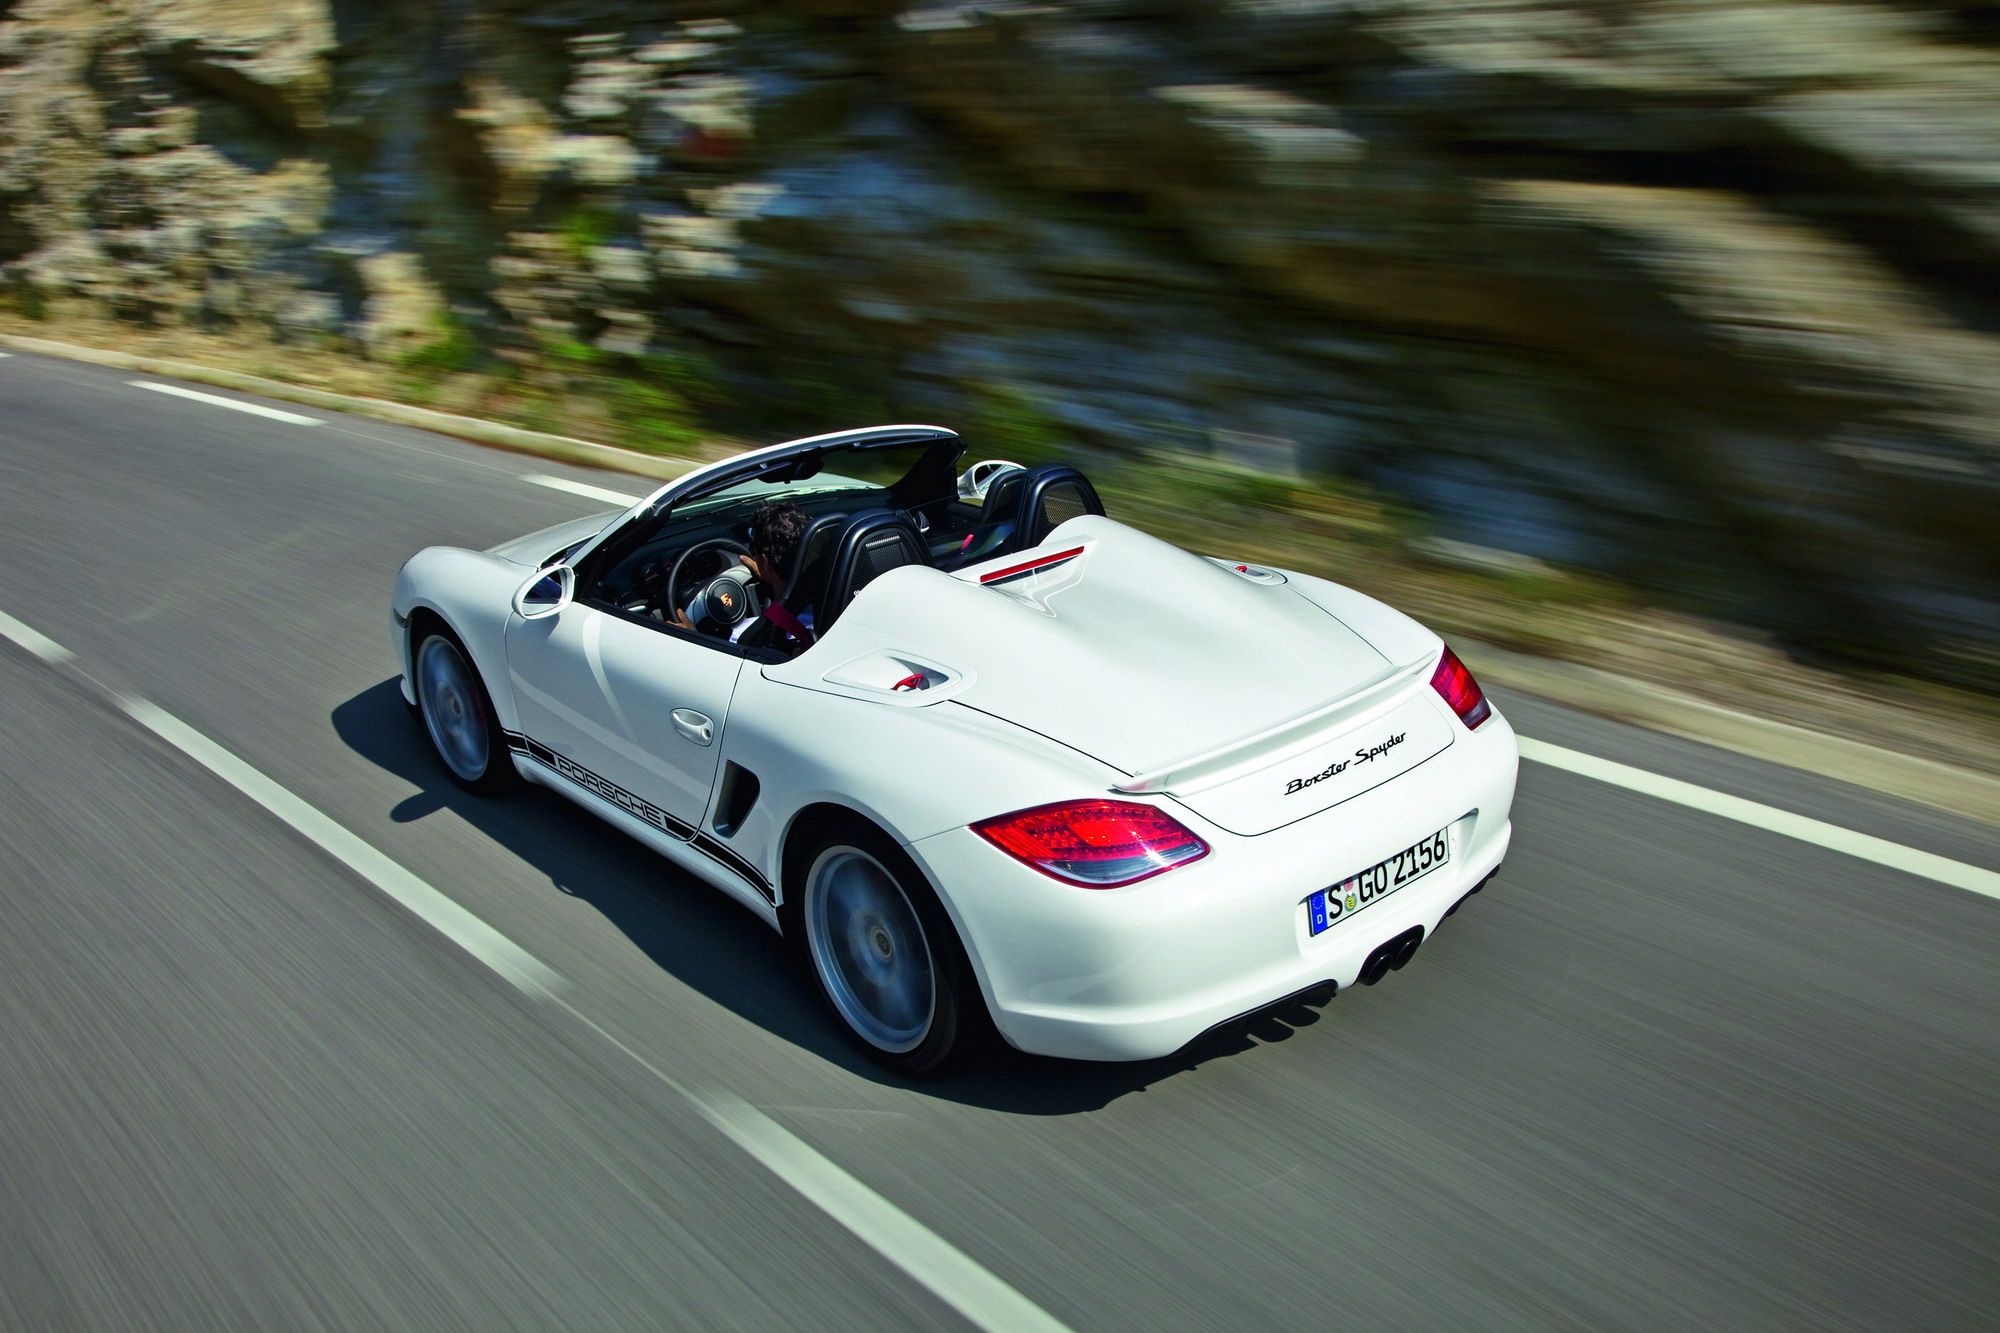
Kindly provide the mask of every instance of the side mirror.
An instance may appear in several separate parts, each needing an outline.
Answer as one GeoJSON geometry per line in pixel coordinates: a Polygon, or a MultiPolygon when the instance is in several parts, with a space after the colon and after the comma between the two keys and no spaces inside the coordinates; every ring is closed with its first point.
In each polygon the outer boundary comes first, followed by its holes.
{"type": "Polygon", "coordinates": [[[531,620],[555,615],[573,599],[575,577],[572,567],[559,564],[543,568],[532,575],[522,584],[513,597],[513,611],[524,619],[531,620]]]}

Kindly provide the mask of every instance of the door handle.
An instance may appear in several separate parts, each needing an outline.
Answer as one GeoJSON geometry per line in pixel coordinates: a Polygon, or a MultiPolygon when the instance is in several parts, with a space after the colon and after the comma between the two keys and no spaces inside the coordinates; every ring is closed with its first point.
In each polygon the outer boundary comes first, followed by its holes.
{"type": "Polygon", "coordinates": [[[682,735],[697,745],[706,746],[712,744],[714,737],[714,724],[709,717],[690,709],[680,708],[673,710],[671,716],[674,727],[682,735]]]}

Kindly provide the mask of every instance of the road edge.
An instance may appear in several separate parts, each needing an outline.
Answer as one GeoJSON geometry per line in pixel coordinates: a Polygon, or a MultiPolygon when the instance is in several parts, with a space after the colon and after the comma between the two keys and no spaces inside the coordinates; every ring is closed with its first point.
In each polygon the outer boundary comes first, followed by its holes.
{"type": "Polygon", "coordinates": [[[676,477],[700,461],[662,456],[387,400],[344,394],[179,360],[148,356],[0,331],[0,346],[128,371],[165,376],[369,418],[515,452],[660,479],[676,477]]]}
{"type": "Polygon", "coordinates": [[[1722,706],[1664,687],[1578,663],[1540,658],[1476,641],[1453,639],[1454,648],[1481,679],[1616,721],[1636,725],[1916,803],[1991,825],[2000,825],[2000,780],[1982,773],[1722,706]]]}
{"type": "MultiPolygon", "coordinates": [[[[1671,689],[1579,663],[1539,657],[1453,636],[1456,648],[1480,676],[1491,682],[1611,718],[1918,803],[1989,825],[2000,825],[2000,778],[1707,702],[1671,689]]],[[[0,331],[0,346],[81,362],[180,379],[370,418],[532,456],[659,479],[677,476],[696,463],[391,401],[338,393],[188,362],[0,331]]]]}

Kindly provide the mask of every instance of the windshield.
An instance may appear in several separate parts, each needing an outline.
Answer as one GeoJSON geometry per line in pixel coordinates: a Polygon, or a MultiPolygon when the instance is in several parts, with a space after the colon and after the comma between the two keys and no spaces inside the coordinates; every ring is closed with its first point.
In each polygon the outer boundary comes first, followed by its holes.
{"type": "Polygon", "coordinates": [[[769,478],[752,478],[674,507],[676,517],[692,517],[741,506],[752,509],[758,504],[780,500],[801,503],[809,497],[846,495],[854,497],[843,509],[890,507],[919,511],[950,502],[956,493],[955,463],[961,447],[956,439],[871,448],[837,447],[800,461],[808,476],[795,476],[797,469],[787,468],[769,478]]]}
{"type": "Polygon", "coordinates": [[[868,447],[838,445],[743,465],[746,471],[762,466],[764,476],[734,479],[725,473],[712,478],[718,489],[681,500],[666,510],[641,514],[588,552],[578,570],[580,598],[609,604],[627,612],[656,611],[660,596],[686,606],[685,587],[667,587],[683,554],[702,546],[709,550],[697,572],[711,577],[751,546],[753,518],[760,506],[775,502],[794,503],[811,520],[884,508],[904,511],[921,532],[949,545],[966,525],[951,526],[957,496],[955,466],[963,448],[957,437],[934,435],[868,447]]]}
{"type": "Polygon", "coordinates": [[[770,482],[754,479],[678,506],[675,512],[682,516],[698,516],[748,501],[753,504],[782,499],[797,502],[802,498],[848,491],[880,489],[853,478],[823,475],[803,482],[770,482]]]}

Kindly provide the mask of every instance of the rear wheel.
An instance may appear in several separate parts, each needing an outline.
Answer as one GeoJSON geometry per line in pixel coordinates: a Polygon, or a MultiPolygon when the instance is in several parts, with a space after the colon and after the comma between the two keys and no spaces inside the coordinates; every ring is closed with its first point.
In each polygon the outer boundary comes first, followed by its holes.
{"type": "Polygon", "coordinates": [[[955,929],[921,875],[894,843],[875,829],[857,823],[818,838],[800,861],[804,866],[786,923],[822,996],[851,1039],[880,1064],[904,1074],[928,1073],[958,1061],[974,1046],[984,1018],[983,1002],[955,929]]]}
{"type": "Polygon", "coordinates": [[[450,633],[436,630],[419,639],[413,658],[418,711],[434,750],[453,782],[479,794],[496,794],[512,789],[517,779],[490,698],[461,644],[450,633]]]}

